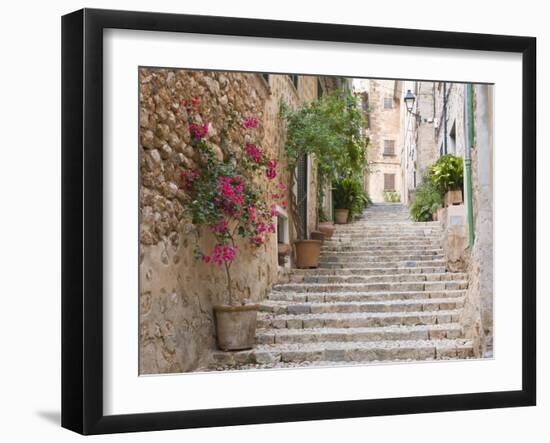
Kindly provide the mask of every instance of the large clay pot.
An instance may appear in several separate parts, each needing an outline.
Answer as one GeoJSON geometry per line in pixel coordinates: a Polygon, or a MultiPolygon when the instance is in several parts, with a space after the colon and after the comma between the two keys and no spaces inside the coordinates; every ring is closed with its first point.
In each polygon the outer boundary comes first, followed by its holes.
{"type": "Polygon", "coordinates": [[[335,223],[340,224],[345,224],[348,222],[349,210],[350,209],[335,209],[335,223]]]}
{"type": "Polygon", "coordinates": [[[255,344],[257,317],[257,313],[259,309],[259,305],[255,304],[248,304],[240,306],[219,305],[214,307],[216,323],[216,333],[218,348],[224,351],[233,351],[253,348],[255,344]]]}
{"type": "Polygon", "coordinates": [[[462,192],[459,188],[459,190],[452,190],[448,191],[445,195],[445,205],[448,206],[462,204],[463,200],[462,196],[462,192]]]}
{"type": "Polygon", "coordinates": [[[331,222],[323,222],[319,223],[319,231],[323,233],[326,240],[331,238],[333,234],[335,229],[333,223],[331,222]]]}
{"type": "Polygon", "coordinates": [[[319,261],[321,242],[320,240],[302,240],[294,243],[296,250],[296,268],[317,268],[319,265],[319,261]]]}
{"type": "Polygon", "coordinates": [[[310,238],[313,240],[320,240],[322,244],[322,241],[323,243],[325,237],[323,233],[319,230],[320,231],[312,231],[310,234],[310,238]]]}

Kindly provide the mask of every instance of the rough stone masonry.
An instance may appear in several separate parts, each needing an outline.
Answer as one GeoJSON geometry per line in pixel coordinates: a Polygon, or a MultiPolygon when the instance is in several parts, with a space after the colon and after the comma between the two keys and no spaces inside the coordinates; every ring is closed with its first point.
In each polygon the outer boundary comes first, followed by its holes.
{"type": "MultiPolygon", "coordinates": [[[[140,118],[139,140],[140,176],[139,209],[140,227],[140,373],[144,374],[192,371],[208,363],[215,348],[215,336],[212,305],[224,301],[226,282],[222,270],[197,262],[193,256],[194,228],[184,216],[183,207],[185,195],[179,183],[181,169],[193,169],[197,167],[198,154],[190,143],[186,112],[181,102],[196,96],[202,101],[201,116],[209,124],[208,139],[221,159],[220,136],[225,117],[234,111],[244,116],[254,116],[261,122],[257,138],[263,147],[271,150],[272,157],[282,160],[281,155],[284,139],[284,131],[277,116],[281,99],[295,107],[317,97],[318,77],[299,76],[298,88],[287,75],[272,75],[267,80],[259,74],[142,68],[139,72],[140,118]]],[[[261,249],[252,251],[241,245],[242,252],[233,265],[237,294],[253,302],[262,299],[277,276],[276,238],[272,238],[261,249]]],[[[228,135],[230,146],[238,150],[245,142],[244,131],[237,125],[228,135]]],[[[207,250],[210,245],[208,235],[203,235],[200,240],[207,250]]],[[[308,210],[315,215],[316,207],[312,205],[308,210]]],[[[315,181],[315,171],[311,171],[311,180],[315,181]]],[[[313,182],[310,188],[315,193],[313,182]]]]}

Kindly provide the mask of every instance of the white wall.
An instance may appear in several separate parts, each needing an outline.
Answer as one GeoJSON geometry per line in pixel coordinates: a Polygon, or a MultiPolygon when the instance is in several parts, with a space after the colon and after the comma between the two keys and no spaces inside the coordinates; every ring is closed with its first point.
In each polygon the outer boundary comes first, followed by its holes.
{"type": "MultiPolygon", "coordinates": [[[[451,14],[436,1],[418,1],[413,9],[407,0],[360,3],[349,0],[315,2],[315,6],[290,0],[274,2],[256,2],[213,0],[197,2],[149,1],[137,0],[32,2],[22,1],[4,3],[1,28],[2,64],[0,83],[3,87],[0,110],[2,156],[0,162],[0,187],[2,198],[2,225],[1,261],[3,315],[0,324],[3,339],[0,380],[2,428],[0,432],[3,442],[44,441],[68,442],[83,439],[58,427],[60,397],[60,15],[84,6],[96,7],[311,21],[348,23],[352,24],[539,36],[539,89],[550,72],[550,35],[543,3],[527,0],[518,8],[516,3],[465,0],[451,14]],[[408,11],[398,15],[394,11],[408,11]]],[[[550,370],[549,353],[550,325],[539,320],[539,375],[539,407],[527,408],[285,424],[98,437],[94,441],[170,442],[245,442],[340,441],[344,435],[353,441],[455,442],[474,441],[542,441],[549,435],[550,387],[545,376],[550,370]]],[[[542,152],[542,123],[550,119],[550,110],[542,115],[542,104],[550,103],[550,87],[539,94],[539,152],[542,152]]],[[[545,269],[550,265],[550,246],[548,233],[539,238],[540,252],[544,248],[545,269]]],[[[550,204],[547,197],[543,225],[550,222],[550,204]]],[[[546,280],[539,290],[539,294],[550,293],[550,281],[546,280]]],[[[547,312],[550,305],[547,300],[540,300],[539,312],[547,312]]],[[[543,182],[546,196],[550,194],[550,178],[543,182]]],[[[546,172],[550,169],[549,155],[544,158],[546,172]]],[[[539,161],[539,178],[542,182],[542,161],[539,161]]]]}

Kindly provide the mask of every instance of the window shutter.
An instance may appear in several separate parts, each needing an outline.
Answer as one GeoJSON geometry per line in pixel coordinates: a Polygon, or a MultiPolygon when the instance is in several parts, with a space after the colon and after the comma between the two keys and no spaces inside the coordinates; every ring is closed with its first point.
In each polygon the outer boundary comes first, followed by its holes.
{"type": "Polygon", "coordinates": [[[395,155],[395,141],[393,140],[384,140],[384,155],[392,156],[395,155]]]}
{"type": "Polygon", "coordinates": [[[307,190],[308,186],[307,181],[307,156],[303,155],[297,163],[297,206],[299,221],[299,228],[302,232],[298,233],[299,237],[301,234],[302,239],[306,239],[307,233],[307,190]]]}
{"type": "Polygon", "coordinates": [[[394,191],[395,189],[395,174],[384,174],[384,190],[387,191],[394,191]]]}

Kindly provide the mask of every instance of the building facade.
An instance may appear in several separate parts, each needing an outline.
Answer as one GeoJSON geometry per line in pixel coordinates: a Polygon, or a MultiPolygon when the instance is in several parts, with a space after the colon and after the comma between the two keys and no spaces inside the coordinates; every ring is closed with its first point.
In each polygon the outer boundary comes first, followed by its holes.
{"type": "Polygon", "coordinates": [[[401,95],[401,103],[404,103],[404,98],[410,92],[417,98],[410,112],[405,104],[401,106],[400,146],[403,178],[402,183],[403,203],[409,203],[417,185],[423,181],[428,168],[439,156],[435,135],[437,127],[437,121],[435,115],[436,109],[435,84],[431,82],[425,82],[403,81],[401,95]]]}
{"type": "Polygon", "coordinates": [[[393,80],[355,79],[353,83],[354,93],[360,97],[367,121],[366,133],[369,138],[369,147],[367,151],[368,168],[365,177],[365,189],[374,203],[388,201],[389,194],[396,196],[397,200],[401,200],[402,180],[401,151],[399,143],[401,120],[401,82],[393,80]]]}
{"type": "Polygon", "coordinates": [[[492,354],[493,331],[493,87],[489,85],[466,84],[443,82],[403,82],[401,94],[402,99],[400,140],[402,152],[402,184],[406,202],[410,202],[418,185],[422,182],[427,168],[443,155],[451,154],[464,158],[464,173],[463,204],[445,208],[441,220],[445,232],[443,244],[447,259],[447,267],[452,271],[468,271],[469,284],[461,320],[467,338],[475,340],[476,355],[483,356],[492,354]],[[403,100],[410,92],[414,98],[414,102],[409,110],[403,100]]]}

